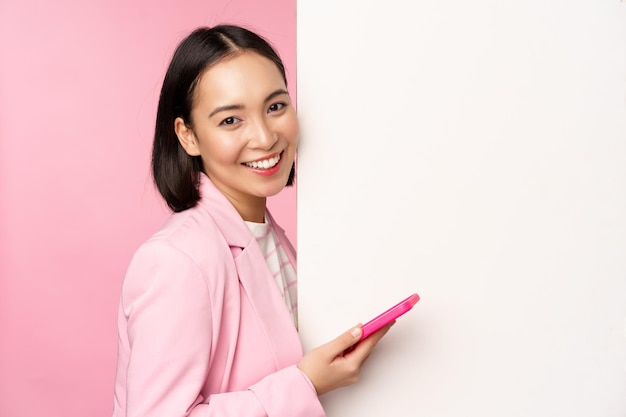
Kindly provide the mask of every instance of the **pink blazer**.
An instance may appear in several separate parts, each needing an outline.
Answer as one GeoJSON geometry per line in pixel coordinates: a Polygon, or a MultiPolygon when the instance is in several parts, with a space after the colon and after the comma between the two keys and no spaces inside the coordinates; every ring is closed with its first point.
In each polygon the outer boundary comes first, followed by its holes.
{"type": "MultiPolygon", "coordinates": [[[[113,417],[168,417],[191,416],[250,417],[325,417],[324,412],[312,384],[296,366],[303,353],[297,331],[255,239],[236,210],[203,174],[200,191],[202,198],[197,206],[171,216],[162,228],[139,248],[132,260],[124,280],[119,309],[119,345],[113,417]]],[[[295,269],[295,254],[282,229],[277,227],[279,238],[295,269]]]]}

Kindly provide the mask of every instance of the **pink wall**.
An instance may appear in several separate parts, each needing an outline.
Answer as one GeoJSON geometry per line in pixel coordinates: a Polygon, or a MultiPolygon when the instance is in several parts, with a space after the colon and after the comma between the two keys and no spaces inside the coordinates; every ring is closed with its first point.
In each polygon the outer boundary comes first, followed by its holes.
{"type": "MultiPolygon", "coordinates": [[[[0,292],[0,416],[106,416],[110,414],[116,350],[116,311],[120,285],[127,264],[136,246],[158,227],[168,213],[152,189],[149,173],[149,157],[153,121],[160,83],[170,56],[177,42],[196,26],[224,22],[241,23],[258,30],[273,41],[287,64],[292,89],[295,85],[295,0],[258,1],[254,0],[171,1],[59,0],[52,2],[29,0],[0,1],[0,292]]],[[[295,191],[291,190],[270,204],[293,240],[295,233],[295,191]]]]}

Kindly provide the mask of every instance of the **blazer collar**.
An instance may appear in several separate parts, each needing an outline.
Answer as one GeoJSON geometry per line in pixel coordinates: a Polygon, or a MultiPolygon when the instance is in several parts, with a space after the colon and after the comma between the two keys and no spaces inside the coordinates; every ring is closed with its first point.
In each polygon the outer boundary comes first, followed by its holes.
{"type": "MultiPolygon", "coordinates": [[[[235,246],[241,249],[232,252],[240,283],[244,288],[264,330],[274,353],[277,369],[281,369],[293,363],[286,363],[284,358],[298,359],[293,357],[293,352],[297,352],[299,357],[302,353],[297,331],[293,324],[292,319],[279,292],[275,288],[274,278],[267,267],[259,267],[267,264],[264,256],[253,235],[233,205],[215,186],[206,175],[201,174],[200,187],[201,198],[197,205],[207,211],[214,220],[232,250],[235,246]]],[[[267,211],[267,217],[277,233],[278,238],[284,246],[292,266],[296,269],[296,258],[282,228],[277,226],[271,214],[267,211]]]]}
{"type": "MultiPolygon", "coordinates": [[[[243,248],[247,247],[254,238],[248,227],[235,207],[213,183],[204,173],[200,173],[200,200],[197,205],[208,211],[227,241],[229,246],[243,248]]],[[[287,238],[284,231],[276,222],[267,208],[266,210],[267,218],[275,230],[279,240],[285,249],[290,248],[291,250],[286,251],[292,266],[296,270],[296,260],[292,245],[287,238]]]]}
{"type": "MultiPolygon", "coordinates": [[[[209,212],[216,222],[230,246],[237,246],[242,248],[247,247],[253,236],[249,229],[236,209],[232,204],[212,182],[205,173],[201,173],[199,190],[201,198],[197,204],[209,212]]],[[[270,212],[266,210],[267,218],[275,229],[281,243],[285,243],[287,239],[284,231],[275,221],[270,212]]],[[[295,260],[291,259],[292,264],[295,264],[295,260]]]]}
{"type": "Polygon", "coordinates": [[[199,191],[201,196],[198,205],[206,210],[214,219],[217,225],[230,246],[247,247],[253,238],[252,234],[236,209],[232,204],[212,182],[204,173],[200,173],[200,180],[199,191]]]}

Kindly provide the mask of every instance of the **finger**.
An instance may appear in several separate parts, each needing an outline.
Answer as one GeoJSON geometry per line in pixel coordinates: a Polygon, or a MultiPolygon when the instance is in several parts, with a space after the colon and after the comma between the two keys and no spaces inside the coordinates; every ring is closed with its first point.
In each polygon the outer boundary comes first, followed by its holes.
{"type": "Polygon", "coordinates": [[[396,322],[394,321],[385,326],[373,333],[369,336],[363,340],[359,342],[349,354],[350,358],[359,362],[363,362],[369,355],[375,346],[396,322]]]}
{"type": "Polygon", "coordinates": [[[331,357],[335,357],[340,355],[354,345],[359,341],[362,334],[362,330],[360,326],[356,326],[351,329],[345,332],[335,339],[330,342],[326,344],[326,346],[328,353],[331,357]]]}

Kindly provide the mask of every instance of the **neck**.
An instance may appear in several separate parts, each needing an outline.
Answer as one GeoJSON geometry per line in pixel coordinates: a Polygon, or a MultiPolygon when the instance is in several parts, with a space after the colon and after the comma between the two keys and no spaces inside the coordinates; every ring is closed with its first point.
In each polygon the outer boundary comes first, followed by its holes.
{"type": "Polygon", "coordinates": [[[265,219],[266,205],[266,197],[249,197],[242,199],[225,194],[224,194],[229,201],[231,202],[242,218],[246,221],[258,223],[263,223],[265,219]]]}
{"type": "Polygon", "coordinates": [[[235,208],[243,219],[250,222],[263,223],[265,218],[266,206],[267,197],[259,197],[235,192],[227,187],[221,187],[219,182],[213,181],[211,180],[215,186],[230,202],[235,208]]]}
{"type": "Polygon", "coordinates": [[[242,207],[235,205],[235,207],[243,219],[243,220],[251,222],[260,223],[264,223],[265,219],[265,213],[266,209],[265,200],[264,198],[262,204],[246,205],[242,207]]]}

